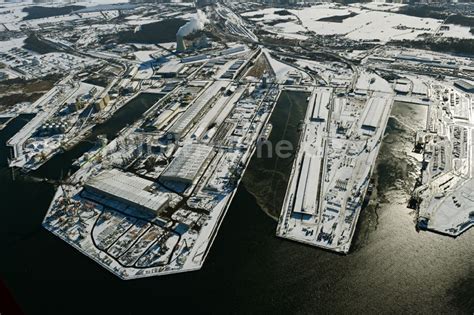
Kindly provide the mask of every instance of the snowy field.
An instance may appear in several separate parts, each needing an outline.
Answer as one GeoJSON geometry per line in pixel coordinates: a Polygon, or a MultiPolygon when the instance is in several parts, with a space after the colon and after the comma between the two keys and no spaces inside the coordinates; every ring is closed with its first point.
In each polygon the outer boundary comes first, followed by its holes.
{"type": "MultiPolygon", "coordinates": [[[[22,21],[29,14],[23,11],[24,8],[33,6],[52,7],[57,7],[69,5],[73,5],[89,7],[111,4],[128,3],[128,0],[92,0],[90,1],[79,1],[72,3],[61,2],[49,3],[34,3],[31,1],[27,1],[7,3],[1,3],[0,16],[1,23],[6,25],[11,30],[18,30],[21,24],[27,24],[33,26],[43,23],[50,22],[69,21],[81,18],[77,15],[65,15],[22,21]]],[[[82,13],[83,17],[101,16],[99,12],[91,12],[89,13],[82,13]]]]}
{"type": "Polygon", "coordinates": [[[431,18],[420,18],[387,11],[396,10],[398,6],[383,6],[375,3],[367,5],[344,6],[333,4],[324,4],[297,10],[289,10],[293,16],[275,14],[276,9],[272,8],[258,11],[247,12],[242,15],[261,25],[269,31],[283,34],[300,34],[305,31],[311,31],[321,35],[340,35],[353,40],[378,40],[382,42],[405,39],[415,40],[422,34],[427,34],[446,37],[465,38],[474,38],[469,28],[457,25],[448,24],[450,30],[438,31],[443,21],[431,18]],[[263,24],[280,19],[290,19],[292,20],[272,26],[267,26],[263,24]],[[331,17],[342,17],[350,15],[339,22],[318,20],[331,17]],[[259,14],[265,14],[261,18],[259,14]]]}
{"type": "Polygon", "coordinates": [[[24,41],[26,38],[26,36],[22,37],[12,39],[5,41],[0,41],[0,52],[5,53],[14,48],[19,48],[23,46],[24,45],[24,41]]]}
{"type": "Polygon", "coordinates": [[[275,8],[268,8],[263,10],[243,13],[242,16],[252,21],[262,27],[267,31],[284,38],[303,40],[307,39],[308,37],[301,34],[307,31],[298,21],[297,17],[294,15],[283,15],[275,14],[275,11],[280,11],[283,9],[275,8]],[[264,23],[277,21],[288,20],[271,26],[264,23]],[[260,16],[263,14],[265,16],[260,16]]]}
{"type": "Polygon", "coordinates": [[[279,83],[283,83],[289,78],[291,74],[300,74],[303,80],[309,80],[310,78],[308,74],[304,72],[299,70],[296,68],[277,60],[271,56],[270,50],[264,48],[262,50],[266,58],[274,72],[276,78],[279,83]]]}
{"type": "Polygon", "coordinates": [[[262,10],[243,13],[242,16],[250,19],[253,21],[269,21],[281,19],[287,19],[296,20],[296,17],[292,15],[283,15],[275,14],[275,11],[280,11],[283,9],[277,8],[268,8],[262,10]],[[263,14],[264,16],[262,17],[259,16],[263,14]]]}

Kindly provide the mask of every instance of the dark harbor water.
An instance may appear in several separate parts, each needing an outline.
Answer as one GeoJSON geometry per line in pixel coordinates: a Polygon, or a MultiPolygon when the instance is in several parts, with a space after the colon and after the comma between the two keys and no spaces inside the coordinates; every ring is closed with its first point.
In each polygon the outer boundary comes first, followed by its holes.
{"type": "MultiPolygon", "coordinates": [[[[41,227],[41,222],[54,191],[49,185],[11,180],[10,174],[2,159],[0,193],[2,203],[0,214],[0,225],[2,256],[0,260],[0,276],[26,314],[121,314],[180,313],[186,312],[201,313],[376,313],[472,314],[474,310],[474,231],[470,230],[459,238],[454,239],[430,233],[417,233],[413,226],[414,214],[405,207],[407,196],[403,186],[411,186],[413,163],[406,153],[412,134],[404,125],[416,126],[416,108],[401,105],[393,110],[399,120],[391,118],[375,176],[379,179],[377,189],[384,194],[379,207],[373,207],[362,213],[354,248],[347,257],[274,237],[277,223],[263,212],[245,186],[240,187],[224,221],[202,270],[190,273],[131,281],[120,280],[41,227]],[[401,175],[403,180],[384,179],[391,171],[401,175]]],[[[18,128],[18,121],[13,121],[0,134],[0,140],[3,144],[18,128]]]]}
{"type": "Polygon", "coordinates": [[[268,214],[274,218],[278,218],[284,199],[288,182],[297,148],[297,144],[300,137],[299,125],[304,119],[308,103],[307,98],[310,94],[306,92],[282,91],[273,111],[270,121],[273,127],[267,143],[262,143],[257,152],[253,157],[247,169],[242,182],[258,201],[259,206],[268,214]],[[293,144],[292,149],[287,151],[281,151],[289,156],[281,157],[276,152],[279,144],[283,144],[283,141],[293,144]]]}

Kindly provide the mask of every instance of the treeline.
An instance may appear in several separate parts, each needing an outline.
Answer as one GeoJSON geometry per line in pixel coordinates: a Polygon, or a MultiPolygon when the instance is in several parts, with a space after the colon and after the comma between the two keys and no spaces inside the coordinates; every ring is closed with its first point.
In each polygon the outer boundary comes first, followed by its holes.
{"type": "Polygon", "coordinates": [[[466,16],[458,13],[451,15],[445,8],[426,5],[417,5],[415,6],[407,6],[400,8],[399,13],[411,16],[419,17],[424,18],[431,18],[444,20],[447,19],[445,23],[453,24],[470,27],[474,27],[474,17],[470,16],[466,16]]]}
{"type": "Polygon", "coordinates": [[[44,54],[56,52],[59,52],[59,50],[52,46],[38,39],[36,35],[32,34],[30,34],[24,41],[24,43],[23,48],[40,54],[44,54]]]}
{"type": "Polygon", "coordinates": [[[441,52],[447,52],[460,54],[474,56],[474,39],[445,38],[440,39],[418,40],[404,40],[392,41],[388,44],[412,48],[416,48],[441,52]]]}
{"type": "Polygon", "coordinates": [[[27,20],[35,19],[52,17],[70,14],[71,12],[82,9],[86,8],[85,6],[73,5],[68,6],[60,7],[50,7],[36,6],[26,7],[21,11],[28,13],[28,15],[22,19],[27,20]]]}

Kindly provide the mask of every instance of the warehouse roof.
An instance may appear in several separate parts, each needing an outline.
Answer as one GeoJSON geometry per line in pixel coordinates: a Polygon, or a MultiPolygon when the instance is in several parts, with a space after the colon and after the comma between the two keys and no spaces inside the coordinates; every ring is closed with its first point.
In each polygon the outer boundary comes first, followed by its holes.
{"type": "Polygon", "coordinates": [[[362,123],[362,128],[374,129],[378,128],[384,111],[387,104],[386,99],[379,97],[374,97],[369,99],[367,104],[363,112],[361,117],[362,123]]]}
{"type": "Polygon", "coordinates": [[[182,137],[183,133],[199,115],[212,99],[212,98],[216,96],[221,88],[227,87],[229,83],[221,81],[216,81],[199,96],[186,111],[173,125],[170,129],[169,132],[177,136],[178,137],[182,137]]]}
{"type": "Polygon", "coordinates": [[[474,85],[464,80],[457,80],[455,83],[456,86],[461,88],[467,91],[471,91],[474,90],[474,85]]]}
{"type": "Polygon", "coordinates": [[[323,121],[326,120],[329,112],[328,108],[331,98],[331,91],[330,91],[325,90],[318,93],[317,94],[314,104],[314,106],[311,119],[315,120],[319,120],[323,121]]]}
{"type": "Polygon", "coordinates": [[[179,61],[173,60],[164,64],[158,69],[156,73],[158,74],[177,73],[180,71],[183,66],[179,61]]]}
{"type": "Polygon", "coordinates": [[[213,149],[214,148],[201,144],[190,144],[184,146],[170,164],[167,169],[163,172],[162,177],[164,179],[181,181],[191,183],[195,180],[205,162],[209,157],[213,149]]]}
{"type": "Polygon", "coordinates": [[[312,156],[309,154],[305,154],[302,159],[302,166],[301,166],[299,179],[297,185],[296,194],[293,212],[303,213],[315,215],[318,209],[318,187],[320,179],[320,174],[322,159],[318,157],[312,156]]]}
{"type": "Polygon", "coordinates": [[[150,190],[153,185],[153,182],[139,177],[130,173],[126,173],[116,169],[110,169],[102,172],[87,182],[86,187],[92,188],[98,191],[117,198],[142,207],[156,211],[168,202],[168,197],[164,194],[155,193],[150,190]]]}

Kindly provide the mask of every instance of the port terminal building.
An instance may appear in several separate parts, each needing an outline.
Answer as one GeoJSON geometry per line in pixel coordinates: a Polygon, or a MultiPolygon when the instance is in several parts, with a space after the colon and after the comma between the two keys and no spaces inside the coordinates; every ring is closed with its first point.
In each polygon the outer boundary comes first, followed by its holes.
{"type": "Polygon", "coordinates": [[[303,214],[307,214],[316,215],[318,211],[319,199],[321,186],[320,181],[323,160],[319,157],[313,156],[310,154],[304,154],[302,158],[302,164],[298,176],[296,192],[296,198],[294,199],[293,212],[303,214]]]}
{"type": "Polygon", "coordinates": [[[454,85],[455,87],[460,89],[465,92],[472,93],[474,93],[474,85],[464,80],[459,80],[454,83],[454,85]]]}
{"type": "Polygon", "coordinates": [[[223,81],[216,81],[210,86],[195,100],[178,120],[173,124],[168,133],[174,137],[175,139],[179,139],[183,137],[191,126],[195,123],[214,101],[217,97],[220,92],[228,87],[229,82],[223,81]]]}
{"type": "Polygon", "coordinates": [[[317,94],[314,104],[311,117],[311,120],[317,122],[325,122],[329,112],[329,108],[331,100],[331,95],[332,95],[330,90],[322,90],[321,92],[317,94]]]}
{"type": "Polygon", "coordinates": [[[168,206],[169,200],[168,196],[164,193],[155,191],[153,182],[130,173],[123,172],[116,169],[110,169],[102,172],[85,183],[84,190],[88,193],[87,197],[102,204],[104,197],[132,207],[149,214],[156,215],[168,206]]]}
{"type": "Polygon", "coordinates": [[[364,109],[361,115],[361,120],[362,122],[361,127],[363,131],[374,132],[379,128],[382,122],[382,119],[384,112],[388,105],[388,99],[383,97],[373,97],[369,99],[367,106],[364,109]]]}
{"type": "Polygon", "coordinates": [[[213,151],[213,148],[209,146],[201,144],[189,144],[184,146],[161,175],[160,180],[180,182],[187,184],[193,184],[199,177],[202,170],[209,160],[213,151]]]}

